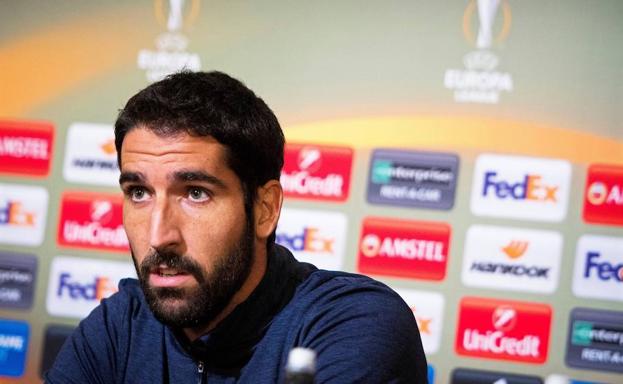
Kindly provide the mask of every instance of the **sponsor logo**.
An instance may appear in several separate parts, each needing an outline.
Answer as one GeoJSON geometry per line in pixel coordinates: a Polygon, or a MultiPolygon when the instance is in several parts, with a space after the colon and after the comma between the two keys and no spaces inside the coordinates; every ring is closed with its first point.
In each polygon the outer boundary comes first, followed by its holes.
{"type": "Polygon", "coordinates": [[[0,243],[14,244],[18,245],[37,246],[43,242],[46,218],[47,214],[48,193],[44,188],[31,186],[0,184],[0,243]]]}
{"type": "Polygon", "coordinates": [[[201,60],[198,54],[187,51],[189,40],[181,31],[193,24],[199,14],[200,0],[170,0],[166,2],[162,0],[155,0],[155,17],[159,24],[168,31],[156,37],[156,50],[142,49],[138,52],[137,63],[138,68],[145,71],[147,81],[154,82],[162,79],[167,75],[185,69],[195,72],[201,70],[201,60]]]}
{"type": "Polygon", "coordinates": [[[463,16],[463,30],[466,40],[477,49],[469,52],[463,56],[464,69],[446,69],[444,77],[444,87],[454,92],[454,101],[462,103],[498,104],[502,92],[512,92],[514,88],[514,82],[511,74],[497,69],[501,60],[492,50],[506,40],[510,30],[511,20],[511,10],[508,0],[471,0],[468,4],[463,16]],[[476,20],[478,25],[477,33],[474,33],[473,25],[476,20]]]}
{"type": "Polygon", "coordinates": [[[543,384],[543,380],[539,377],[502,372],[497,372],[477,370],[461,368],[453,370],[450,383],[453,384],[543,384]]]}
{"type": "Polygon", "coordinates": [[[623,167],[619,166],[599,165],[591,165],[588,170],[583,211],[583,217],[586,222],[592,223],[618,225],[623,225],[623,167]]]}
{"type": "Polygon", "coordinates": [[[297,260],[313,264],[322,269],[335,270],[341,270],[343,265],[347,224],[347,219],[344,213],[304,210],[286,208],[282,210],[276,234],[276,241],[292,251],[297,260]]]}
{"type": "Polygon", "coordinates": [[[623,312],[580,308],[575,308],[570,314],[569,328],[565,361],[567,365],[571,367],[623,373],[623,312]]]}
{"type": "Polygon", "coordinates": [[[23,254],[4,252],[0,252],[0,308],[28,309],[32,307],[36,278],[37,260],[35,256],[23,254]]]}
{"type": "Polygon", "coordinates": [[[52,315],[82,318],[89,314],[99,303],[103,299],[110,296],[117,291],[118,282],[123,278],[136,276],[133,265],[129,263],[100,260],[99,261],[61,256],[54,259],[51,267],[46,304],[48,312],[52,315]]]}
{"type": "Polygon", "coordinates": [[[122,197],[115,195],[110,195],[81,192],[67,192],[62,195],[61,212],[57,238],[59,245],[65,246],[108,250],[125,252],[129,250],[129,243],[122,224],[122,197]]]}
{"type": "Polygon", "coordinates": [[[116,151],[114,143],[114,131],[112,126],[108,125],[85,123],[74,123],[69,127],[68,132],[63,172],[65,180],[70,182],[110,186],[118,186],[119,170],[116,151]]]}
{"type": "Polygon", "coordinates": [[[551,293],[555,291],[558,283],[563,243],[562,236],[557,232],[475,225],[468,229],[463,260],[462,280],[465,285],[495,289],[507,289],[511,290],[541,293],[551,293]]]}
{"type": "Polygon", "coordinates": [[[49,174],[50,169],[54,136],[54,128],[52,124],[41,122],[32,122],[0,121],[0,173],[4,173],[38,177],[43,177],[49,174]]]}
{"type": "Polygon", "coordinates": [[[42,379],[45,372],[47,372],[52,366],[65,340],[71,335],[75,328],[74,327],[59,325],[48,325],[45,330],[43,354],[39,374],[42,379]]]}
{"type": "Polygon", "coordinates": [[[366,218],[363,222],[359,245],[358,268],[360,272],[368,274],[376,274],[430,280],[442,280],[445,276],[449,252],[450,232],[450,226],[444,223],[426,222],[376,218],[366,218]]]}
{"type": "Polygon", "coordinates": [[[551,316],[551,309],[548,305],[542,304],[478,298],[469,297],[461,300],[460,307],[459,321],[455,345],[456,352],[460,355],[530,363],[543,364],[547,358],[549,343],[551,316]]]}
{"type": "Polygon", "coordinates": [[[345,201],[348,197],[350,186],[350,179],[353,153],[352,149],[343,147],[309,146],[294,144],[287,144],[285,149],[284,164],[280,180],[286,197],[290,197],[330,201],[345,201]]]}
{"type": "Polygon", "coordinates": [[[0,376],[21,377],[24,372],[26,358],[29,339],[29,327],[27,323],[22,321],[0,320],[0,376]]]}
{"type": "Polygon", "coordinates": [[[441,294],[437,293],[405,289],[394,289],[403,299],[411,309],[417,322],[424,350],[427,355],[436,353],[439,350],[443,320],[444,299],[441,294]]]}
{"type": "Polygon", "coordinates": [[[573,286],[573,291],[576,296],[618,301],[623,301],[623,238],[591,235],[584,235],[579,239],[576,252],[573,286]]]}
{"type": "Polygon", "coordinates": [[[435,380],[435,371],[434,366],[433,366],[429,364],[427,367],[427,372],[428,384],[434,384],[435,380]]]}
{"type": "Polygon", "coordinates": [[[368,201],[372,203],[435,209],[449,209],[453,207],[458,169],[458,157],[452,154],[413,152],[385,150],[374,150],[372,157],[367,194],[368,201]]]}
{"type": "Polygon", "coordinates": [[[506,217],[520,219],[544,221],[560,221],[564,219],[566,214],[571,174],[571,166],[567,161],[514,156],[505,156],[489,154],[485,154],[478,157],[475,170],[471,201],[471,209],[474,214],[481,216],[506,217]]]}

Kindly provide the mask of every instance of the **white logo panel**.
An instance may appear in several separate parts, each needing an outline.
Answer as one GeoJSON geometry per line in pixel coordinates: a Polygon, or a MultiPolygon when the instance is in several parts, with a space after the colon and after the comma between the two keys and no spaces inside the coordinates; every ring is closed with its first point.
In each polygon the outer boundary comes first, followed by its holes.
{"type": "Polygon", "coordinates": [[[321,269],[334,270],[341,270],[343,265],[347,224],[347,219],[345,215],[337,212],[318,211],[312,210],[288,209],[284,208],[281,213],[277,233],[277,242],[292,251],[297,260],[313,264],[321,269]]]}
{"type": "Polygon", "coordinates": [[[407,289],[399,289],[393,288],[403,299],[411,309],[417,322],[424,350],[427,355],[436,353],[439,349],[440,343],[443,320],[444,301],[444,297],[438,293],[407,289]]]}
{"type": "Polygon", "coordinates": [[[74,123],[69,127],[68,132],[63,172],[64,179],[70,182],[109,186],[118,186],[119,170],[114,142],[114,130],[111,125],[84,123],[74,123]]]}
{"type": "Polygon", "coordinates": [[[479,156],[476,162],[471,199],[471,209],[474,214],[480,216],[503,217],[530,220],[559,222],[565,218],[567,209],[571,174],[571,166],[568,161],[515,156],[505,156],[490,154],[484,154],[479,156]]]}
{"type": "Polygon", "coordinates": [[[563,240],[558,232],[475,225],[468,229],[463,260],[462,275],[463,284],[469,286],[540,293],[551,293],[556,290],[559,279],[563,240]]]}
{"type": "Polygon", "coordinates": [[[136,277],[135,267],[130,263],[104,260],[93,260],[70,257],[60,256],[53,259],[51,266],[46,303],[47,311],[52,315],[80,318],[84,318],[99,304],[101,300],[115,293],[121,278],[136,277]]]}
{"type": "Polygon", "coordinates": [[[573,284],[573,291],[576,296],[587,298],[593,298],[618,301],[623,301],[623,238],[592,235],[585,235],[579,238],[576,253],[573,284]]]}
{"type": "Polygon", "coordinates": [[[45,228],[47,213],[48,200],[49,198],[47,190],[41,187],[17,185],[0,184],[0,243],[12,244],[30,246],[39,246],[43,241],[45,233],[45,228]]]}

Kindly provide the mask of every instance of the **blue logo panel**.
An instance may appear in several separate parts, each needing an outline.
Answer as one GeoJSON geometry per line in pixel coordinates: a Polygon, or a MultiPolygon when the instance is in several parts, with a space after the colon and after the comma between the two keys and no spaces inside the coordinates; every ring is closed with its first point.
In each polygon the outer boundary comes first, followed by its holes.
{"type": "Polygon", "coordinates": [[[7,320],[0,320],[0,376],[19,377],[23,375],[29,338],[29,327],[27,322],[7,320]]]}

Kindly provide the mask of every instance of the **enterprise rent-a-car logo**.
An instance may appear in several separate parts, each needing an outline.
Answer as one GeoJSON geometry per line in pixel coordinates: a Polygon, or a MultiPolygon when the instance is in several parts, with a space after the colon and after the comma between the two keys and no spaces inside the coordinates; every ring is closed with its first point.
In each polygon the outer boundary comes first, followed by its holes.
{"type": "Polygon", "coordinates": [[[570,367],[623,373],[623,312],[581,308],[576,308],[571,312],[569,324],[565,362],[570,367]]]}
{"type": "Polygon", "coordinates": [[[556,222],[561,221],[566,217],[571,175],[571,166],[568,161],[515,156],[506,156],[490,154],[483,154],[478,157],[476,162],[471,199],[471,209],[474,214],[480,216],[503,217],[519,219],[556,222]]]}
{"type": "Polygon", "coordinates": [[[458,171],[458,156],[453,154],[426,152],[414,152],[391,150],[374,150],[370,166],[367,196],[369,202],[377,204],[383,204],[434,209],[449,209],[453,207],[458,171]]]}

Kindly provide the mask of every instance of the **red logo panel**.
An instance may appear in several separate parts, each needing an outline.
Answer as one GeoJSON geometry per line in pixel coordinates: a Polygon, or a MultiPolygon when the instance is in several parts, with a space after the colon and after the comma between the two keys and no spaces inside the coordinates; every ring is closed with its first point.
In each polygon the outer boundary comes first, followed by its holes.
{"type": "Polygon", "coordinates": [[[618,225],[623,225],[623,166],[605,165],[591,165],[588,170],[587,180],[585,189],[584,202],[583,217],[586,222],[594,223],[618,225]]]}
{"type": "Polygon", "coordinates": [[[58,228],[57,240],[59,245],[63,246],[126,252],[129,250],[129,243],[122,222],[122,208],[123,198],[118,195],[113,195],[85,192],[65,192],[62,197],[60,220],[58,228]]]}
{"type": "Polygon", "coordinates": [[[543,364],[547,360],[551,321],[551,306],[543,304],[503,300],[485,299],[470,297],[461,299],[458,328],[456,335],[455,349],[457,354],[461,355],[494,359],[499,360],[508,360],[527,363],[543,364]]]}
{"type": "Polygon", "coordinates": [[[286,144],[284,158],[284,165],[280,180],[286,197],[305,198],[305,199],[341,202],[347,200],[349,193],[353,152],[352,148],[293,144],[286,144]]]}
{"type": "Polygon", "coordinates": [[[38,177],[44,177],[49,174],[51,162],[53,141],[54,137],[54,128],[51,123],[41,122],[36,122],[0,121],[0,173],[4,173],[24,175],[38,177]]]}
{"type": "Polygon", "coordinates": [[[445,278],[451,230],[449,225],[444,223],[425,222],[401,220],[378,218],[366,218],[363,223],[359,245],[358,268],[361,273],[385,275],[430,280],[441,280],[445,278]]]}

